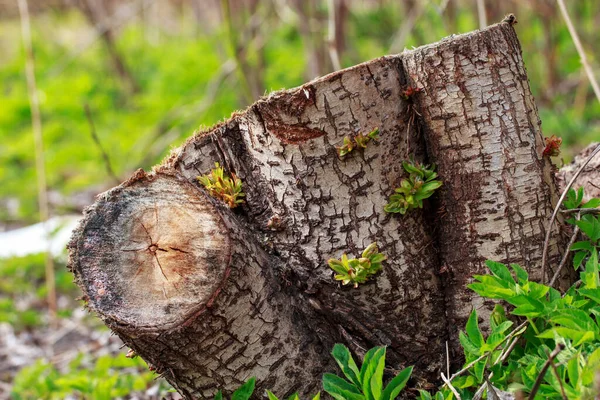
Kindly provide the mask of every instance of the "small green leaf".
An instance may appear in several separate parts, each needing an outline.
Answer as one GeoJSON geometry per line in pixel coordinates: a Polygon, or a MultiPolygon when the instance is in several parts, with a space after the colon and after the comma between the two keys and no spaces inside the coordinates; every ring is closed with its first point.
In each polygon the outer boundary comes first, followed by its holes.
{"type": "Polygon", "coordinates": [[[592,198],[587,202],[581,205],[581,208],[598,208],[600,205],[600,199],[598,198],[592,198]]]}
{"type": "MultiPolygon", "coordinates": [[[[385,353],[381,358],[380,358],[375,371],[373,375],[370,380],[370,387],[369,389],[372,395],[373,399],[377,400],[380,398],[383,388],[383,374],[385,367],[385,353]]],[[[385,347],[383,351],[385,352],[385,347]]]]}
{"type": "Polygon", "coordinates": [[[339,343],[334,345],[334,347],[331,353],[334,358],[344,374],[348,380],[357,386],[360,386],[360,382],[359,377],[360,372],[347,347],[339,343]]]}
{"type": "Polygon", "coordinates": [[[232,395],[231,400],[249,400],[254,390],[256,378],[252,377],[236,390],[232,395]]]}
{"type": "Polygon", "coordinates": [[[365,397],[362,395],[357,387],[334,374],[327,373],[323,375],[323,388],[327,393],[333,397],[338,400],[365,400],[365,397]]]}
{"type": "Polygon", "coordinates": [[[484,342],[483,336],[479,328],[478,324],[478,320],[475,308],[471,313],[467,322],[466,327],[466,332],[470,340],[477,348],[481,348],[483,346],[484,342]]]}
{"type": "Polygon", "coordinates": [[[411,366],[403,370],[391,380],[385,388],[380,398],[382,400],[394,400],[399,394],[406,385],[412,373],[413,367],[411,366]]]}
{"type": "Polygon", "coordinates": [[[517,264],[512,263],[514,264],[510,264],[511,267],[515,273],[516,276],[519,284],[523,284],[528,281],[528,275],[527,271],[517,264]]]}
{"type": "Polygon", "coordinates": [[[382,346],[380,347],[376,347],[370,350],[375,350],[371,357],[367,361],[367,357],[365,354],[365,359],[362,366],[361,371],[361,379],[362,391],[365,396],[366,400],[376,400],[372,393],[371,388],[372,383],[371,380],[372,377],[377,374],[383,364],[384,367],[386,348],[382,346]]]}
{"type": "Polygon", "coordinates": [[[214,400],[222,400],[223,398],[222,392],[219,390],[216,394],[214,398],[214,400]]]}
{"type": "Polygon", "coordinates": [[[486,265],[494,275],[506,282],[513,283],[515,282],[510,272],[507,267],[503,264],[495,261],[487,260],[485,263],[486,265]]]}
{"type": "Polygon", "coordinates": [[[430,393],[422,389],[419,389],[419,392],[420,396],[419,400],[432,400],[432,397],[430,393]]]}
{"type": "Polygon", "coordinates": [[[279,400],[271,391],[267,390],[266,391],[267,395],[269,400],[279,400]]]}
{"type": "Polygon", "coordinates": [[[570,248],[571,251],[580,250],[585,250],[589,252],[591,252],[594,250],[594,246],[588,241],[580,241],[573,243],[570,248]]]}

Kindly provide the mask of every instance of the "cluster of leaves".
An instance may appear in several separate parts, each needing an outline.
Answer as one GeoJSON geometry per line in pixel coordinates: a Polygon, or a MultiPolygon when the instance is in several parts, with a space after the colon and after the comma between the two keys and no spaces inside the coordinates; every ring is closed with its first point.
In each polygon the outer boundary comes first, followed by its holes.
{"type": "MultiPolygon", "coordinates": [[[[324,391],[337,400],[394,400],[404,388],[411,376],[413,367],[406,368],[401,371],[384,387],[384,375],[386,351],[386,347],[374,347],[365,354],[360,370],[348,348],[341,344],[336,344],[331,353],[339,366],[345,378],[329,373],[323,375],[322,385],[324,391]]],[[[250,378],[232,394],[231,400],[249,400],[254,391],[255,385],[255,378],[250,378]]],[[[280,400],[272,392],[267,390],[268,400],[280,400]]],[[[213,400],[221,400],[224,399],[220,390],[213,400]]],[[[299,395],[295,393],[287,400],[300,400],[299,395]]],[[[311,400],[319,400],[321,395],[319,391],[311,400]]]]}
{"type": "Polygon", "coordinates": [[[386,258],[385,254],[380,253],[376,242],[375,242],[366,247],[359,258],[348,259],[346,253],[342,254],[341,259],[332,259],[328,260],[328,264],[332,270],[336,272],[335,279],[340,281],[345,285],[352,283],[356,289],[358,284],[366,282],[372,276],[378,273],[382,268],[382,263],[386,258]]]}
{"type": "Polygon", "coordinates": [[[345,136],[343,141],[343,145],[337,148],[339,158],[343,158],[350,153],[355,149],[366,149],[367,145],[371,140],[378,141],[379,137],[379,128],[375,128],[375,129],[366,135],[360,133],[352,138],[345,136]]]}
{"type": "Polygon", "coordinates": [[[390,196],[388,204],[384,207],[384,211],[391,213],[397,213],[404,214],[411,209],[423,207],[423,200],[429,198],[438,188],[442,186],[442,181],[436,180],[437,176],[434,164],[430,166],[417,163],[412,162],[403,162],[403,167],[410,177],[402,180],[399,188],[395,189],[395,193],[390,196]]]}
{"type": "Polygon", "coordinates": [[[75,397],[100,400],[107,399],[122,398],[137,392],[143,392],[156,383],[159,387],[160,396],[165,395],[170,388],[165,381],[155,382],[156,375],[147,370],[147,365],[139,358],[134,360],[127,358],[122,354],[115,356],[106,355],[98,358],[93,365],[89,365],[87,357],[82,353],[70,363],[66,371],[60,371],[50,363],[40,360],[34,364],[23,368],[14,379],[11,397],[16,400],[25,399],[62,399],[75,397]]]}
{"type": "MultiPolygon", "coordinates": [[[[600,222],[596,216],[586,215],[584,220],[569,219],[570,223],[577,224],[588,240],[577,242],[571,249],[575,251],[574,269],[580,268],[580,280],[563,294],[552,287],[531,281],[526,271],[517,264],[506,265],[489,260],[486,264],[492,274],[474,276],[476,282],[468,286],[484,298],[502,300],[513,307],[510,313],[514,317],[509,320],[503,307],[497,304],[489,322],[490,334],[485,339],[478,325],[477,313],[473,311],[460,338],[466,359],[465,374],[452,379],[452,386],[463,399],[472,399],[475,391],[487,382],[488,398],[493,398],[489,391],[518,391],[529,394],[534,390],[536,399],[569,398],[591,399],[598,394],[594,387],[594,379],[600,367],[600,286],[598,254],[598,241],[600,234],[600,222]],[[551,368],[544,368],[553,349],[560,350],[551,368]],[[523,319],[523,323],[515,328],[513,320],[523,319]]],[[[568,200],[563,204],[568,208],[594,208],[600,205],[600,200],[596,199],[582,204],[583,194],[582,189],[568,193],[568,200]]],[[[454,393],[446,387],[435,394],[434,399],[454,399],[454,393]]],[[[433,398],[429,393],[421,392],[421,399],[425,400],[433,398]]]]}
{"type": "Polygon", "coordinates": [[[562,143],[562,138],[553,135],[550,137],[546,137],[545,140],[545,147],[543,151],[543,156],[554,157],[560,155],[560,150],[562,143]]]}
{"type": "Polygon", "coordinates": [[[196,179],[206,188],[210,195],[225,202],[230,208],[234,208],[245,201],[241,198],[246,195],[242,192],[242,181],[233,173],[231,173],[231,177],[225,175],[224,170],[219,164],[218,162],[215,162],[215,168],[211,170],[210,174],[200,176],[196,179]]]}

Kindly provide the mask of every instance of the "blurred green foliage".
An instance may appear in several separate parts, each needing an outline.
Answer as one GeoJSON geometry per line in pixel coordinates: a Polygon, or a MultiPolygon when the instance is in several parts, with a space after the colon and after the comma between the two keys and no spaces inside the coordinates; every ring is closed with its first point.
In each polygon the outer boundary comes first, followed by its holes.
{"type": "MultiPolygon", "coordinates": [[[[148,40],[148,28],[137,18],[123,25],[116,36],[116,47],[139,87],[137,93],[130,93],[114,71],[105,44],[99,39],[86,48],[84,38],[93,35],[93,29],[79,11],[72,9],[37,14],[32,20],[37,82],[40,97],[49,189],[65,196],[93,185],[110,186],[110,179],[105,170],[98,147],[93,143],[83,104],[89,104],[99,138],[120,178],[124,178],[138,167],[148,168],[168,154],[170,145],[177,146],[199,126],[213,124],[246,105],[240,92],[239,74],[229,74],[217,88],[216,92],[205,99],[210,84],[232,53],[224,24],[216,22],[213,27],[200,29],[193,18],[176,17],[177,32],[161,31],[156,41],[148,40]]],[[[600,105],[594,100],[580,68],[580,62],[569,35],[557,11],[536,12],[534,1],[530,6],[508,2],[497,6],[496,13],[517,12],[520,23],[517,27],[533,91],[537,98],[545,135],[563,136],[567,159],[575,149],[600,138],[600,105]]],[[[25,58],[20,41],[20,26],[17,19],[0,20],[0,80],[2,84],[2,106],[0,112],[0,197],[18,199],[17,213],[0,206],[0,221],[16,220],[28,223],[37,219],[36,186],[29,103],[23,70],[25,58]]],[[[299,85],[307,79],[307,40],[298,20],[273,17],[273,13],[264,12],[263,36],[261,83],[265,92],[299,85]]],[[[408,18],[404,9],[395,2],[381,1],[378,5],[351,7],[345,20],[345,48],[341,56],[343,67],[387,54],[401,26],[408,18]]],[[[452,1],[442,14],[439,2],[431,1],[419,14],[403,45],[408,48],[436,41],[450,34],[477,29],[477,14],[470,4],[452,1]]],[[[592,1],[583,1],[572,6],[579,30],[588,50],[597,42],[596,26],[600,7],[592,1]]],[[[314,11],[314,17],[325,21],[316,28],[316,43],[326,41],[326,9],[324,3],[314,11]]],[[[253,53],[247,55],[248,65],[255,65],[259,56],[253,53]]],[[[591,62],[598,63],[590,53],[591,62]]]]}
{"type": "Polygon", "coordinates": [[[154,384],[159,385],[158,399],[170,390],[170,386],[163,381],[155,382],[156,374],[149,372],[146,363],[139,358],[130,359],[121,354],[115,356],[107,355],[91,360],[81,352],[78,357],[71,361],[66,369],[60,370],[50,363],[39,359],[35,364],[23,368],[14,379],[11,397],[16,400],[37,399],[50,399],[81,398],[93,400],[107,400],[135,395],[135,392],[143,392],[154,384]]]}
{"type": "MultiPolygon", "coordinates": [[[[45,300],[47,293],[47,289],[44,278],[45,254],[40,253],[21,257],[15,257],[0,259],[0,323],[5,322],[9,323],[17,330],[38,327],[47,323],[47,316],[45,300]]],[[[74,283],[72,274],[68,272],[64,264],[59,260],[55,260],[55,267],[56,289],[58,293],[72,299],[76,297],[79,292],[74,283]]],[[[58,316],[65,317],[70,316],[74,301],[68,307],[57,310],[58,316]]]]}

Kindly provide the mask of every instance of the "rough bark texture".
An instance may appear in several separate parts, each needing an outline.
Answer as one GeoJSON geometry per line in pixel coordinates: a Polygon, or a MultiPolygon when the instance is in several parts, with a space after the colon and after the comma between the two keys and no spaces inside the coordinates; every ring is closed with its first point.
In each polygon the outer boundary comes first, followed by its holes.
{"type": "Polygon", "coordinates": [[[484,312],[493,306],[479,303],[464,287],[472,273],[482,273],[485,258],[521,263],[535,276],[541,252],[545,224],[556,193],[549,160],[542,157],[543,143],[516,36],[511,23],[502,23],[482,31],[459,36],[400,55],[380,58],[324,77],[297,88],[272,94],[224,123],[191,138],[150,174],[139,171],[127,182],[101,196],[89,210],[70,243],[70,265],[92,309],[136,352],[156,367],[187,398],[207,398],[220,388],[230,391],[250,375],[258,377],[258,392],[267,387],[282,395],[298,391],[304,394],[318,390],[321,372],[334,369],[328,352],[336,341],[346,344],[358,357],[375,345],[388,345],[388,365],[395,370],[414,364],[417,379],[435,380],[445,360],[445,341],[456,344],[456,332],[473,306],[484,312]],[[405,176],[401,163],[409,157],[438,164],[445,188],[422,209],[400,216],[382,212],[389,196],[405,176]],[[356,256],[373,241],[388,258],[380,275],[356,289],[336,284],[326,261],[345,253],[356,256]],[[247,202],[232,211],[207,195],[196,179],[212,169],[216,161],[242,179],[247,202]],[[368,132],[379,127],[381,140],[340,160],[335,149],[345,137],[368,132]],[[410,84],[424,90],[406,101],[402,93],[410,84]]]}
{"type": "MultiPolygon", "coordinates": [[[[573,185],[575,189],[582,185],[585,189],[584,194],[584,201],[587,201],[591,198],[600,198],[600,155],[597,154],[588,164],[583,170],[573,185]]],[[[576,172],[589,157],[594,150],[600,143],[592,143],[582,150],[574,159],[571,163],[561,168],[557,175],[559,187],[563,190],[576,172]]]]}
{"type": "MultiPolygon", "coordinates": [[[[424,89],[418,100],[429,156],[439,164],[439,173],[444,185],[438,198],[438,207],[444,212],[439,219],[437,235],[443,268],[448,271],[444,281],[448,302],[448,320],[453,338],[458,329],[463,329],[471,309],[468,302],[484,316],[490,308],[466,287],[473,274],[485,273],[485,260],[491,259],[505,263],[518,263],[525,267],[534,281],[540,279],[541,244],[544,240],[547,217],[552,211],[552,196],[556,194],[551,163],[540,155],[545,142],[540,129],[540,122],[523,63],[520,46],[511,24],[503,23],[493,29],[449,41],[446,46],[433,45],[404,54],[403,61],[411,85],[424,89]]],[[[559,251],[555,236],[550,245],[550,265],[554,265],[559,251]]]]}

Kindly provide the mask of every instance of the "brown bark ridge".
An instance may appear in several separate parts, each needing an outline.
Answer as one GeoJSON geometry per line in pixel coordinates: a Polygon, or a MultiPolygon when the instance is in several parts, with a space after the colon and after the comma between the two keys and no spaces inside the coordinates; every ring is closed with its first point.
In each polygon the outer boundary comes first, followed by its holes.
{"type": "Polygon", "coordinates": [[[258,377],[256,394],[267,388],[279,394],[316,392],[322,372],[334,370],[329,352],[335,342],[345,343],[358,357],[375,345],[388,345],[388,365],[393,370],[415,365],[416,380],[435,380],[444,363],[446,339],[456,343],[456,331],[471,308],[490,309],[463,287],[473,273],[482,273],[485,258],[522,263],[534,275],[541,256],[544,228],[555,192],[549,160],[540,157],[544,147],[514,28],[507,22],[395,56],[387,56],[322,77],[298,88],[274,93],[223,123],[192,137],[149,174],[140,170],[128,181],[100,196],[89,209],[69,244],[70,266],[90,308],[134,350],[157,369],[186,398],[210,398],[219,388],[229,392],[250,376],[258,377]],[[403,215],[386,214],[382,208],[405,175],[401,162],[409,158],[438,163],[445,189],[423,208],[403,215]],[[380,275],[355,289],[337,284],[326,262],[330,258],[339,258],[343,252],[355,257],[373,241],[388,258],[380,275]],[[195,178],[212,170],[215,161],[242,179],[246,202],[232,210],[209,196],[195,178]],[[380,129],[380,140],[340,160],[336,150],[345,137],[367,132],[380,129]],[[410,84],[424,90],[407,100],[402,95],[410,84]]]}

